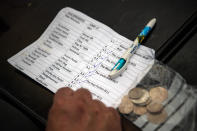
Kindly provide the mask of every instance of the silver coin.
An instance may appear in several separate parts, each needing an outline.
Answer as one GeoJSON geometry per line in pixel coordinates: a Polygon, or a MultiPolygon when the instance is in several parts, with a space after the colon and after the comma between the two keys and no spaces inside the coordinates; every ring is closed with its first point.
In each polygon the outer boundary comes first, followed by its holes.
{"type": "Polygon", "coordinates": [[[129,98],[134,99],[138,99],[142,97],[143,93],[142,89],[143,90],[144,89],[138,88],[134,88],[130,90],[128,96],[129,94],[129,98]]]}
{"type": "Polygon", "coordinates": [[[146,104],[150,98],[149,92],[147,90],[143,89],[142,88],[143,95],[138,99],[132,99],[132,102],[139,105],[146,105],[146,104]]]}

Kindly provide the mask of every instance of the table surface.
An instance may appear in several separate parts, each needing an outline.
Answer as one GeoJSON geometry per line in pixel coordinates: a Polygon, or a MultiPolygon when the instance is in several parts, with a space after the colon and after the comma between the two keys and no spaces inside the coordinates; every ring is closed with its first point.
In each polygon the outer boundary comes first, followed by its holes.
{"type": "MultiPolygon", "coordinates": [[[[10,27],[9,30],[0,36],[0,41],[1,45],[0,52],[1,71],[0,78],[0,82],[4,87],[7,90],[17,98],[41,116],[47,118],[48,111],[52,103],[53,93],[48,90],[30,78],[18,71],[8,64],[7,59],[9,58],[39,38],[58,12],[64,7],[68,6],[80,11],[97,20],[107,25],[122,35],[132,40],[136,37],[136,36],[149,20],[154,17],[157,18],[157,24],[152,33],[144,43],[144,45],[156,50],[187,20],[196,9],[197,5],[196,0],[168,0],[164,1],[152,0],[107,0],[85,0],[87,1],[67,0],[52,1],[46,0],[33,0],[29,1],[29,4],[17,3],[12,0],[7,1],[9,2],[3,2],[0,6],[0,16],[7,22],[10,27]]],[[[127,121],[123,119],[123,125],[125,126],[125,130],[131,129],[127,121]]]]}

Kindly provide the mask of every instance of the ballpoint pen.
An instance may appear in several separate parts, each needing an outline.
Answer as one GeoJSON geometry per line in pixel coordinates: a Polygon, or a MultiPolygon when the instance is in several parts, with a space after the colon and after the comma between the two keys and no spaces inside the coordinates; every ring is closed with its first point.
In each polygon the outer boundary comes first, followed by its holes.
{"type": "Polygon", "coordinates": [[[145,27],[137,37],[132,44],[122,56],[112,69],[109,75],[110,78],[112,79],[117,77],[118,76],[126,69],[129,62],[130,58],[135,52],[140,45],[144,39],[148,34],[150,31],[154,26],[156,22],[156,18],[153,18],[153,19],[149,21],[147,25],[145,27]]]}

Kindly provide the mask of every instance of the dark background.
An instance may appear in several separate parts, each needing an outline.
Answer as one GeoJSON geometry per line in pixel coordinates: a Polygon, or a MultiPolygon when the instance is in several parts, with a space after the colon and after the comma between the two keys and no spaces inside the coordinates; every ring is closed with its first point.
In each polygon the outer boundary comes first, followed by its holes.
{"type": "MultiPolygon", "coordinates": [[[[0,80],[0,84],[2,89],[7,91],[23,104],[37,114],[39,118],[35,119],[47,118],[48,111],[52,103],[53,94],[48,90],[18,71],[8,64],[7,59],[9,58],[39,38],[58,12],[64,7],[68,6],[80,11],[97,20],[107,25],[120,34],[132,40],[133,40],[149,20],[154,17],[157,18],[157,22],[156,26],[151,34],[143,44],[156,50],[157,58],[165,63],[181,74],[187,81],[190,85],[197,85],[196,71],[197,63],[197,49],[196,18],[194,18],[194,22],[187,27],[188,31],[182,31],[180,36],[175,41],[169,42],[175,34],[181,30],[191,17],[197,9],[197,1],[195,0],[151,0],[55,0],[1,0],[0,5],[0,80]],[[181,39],[186,36],[191,29],[191,31],[186,40],[180,42],[181,39]],[[169,55],[169,50],[174,49],[175,45],[179,46],[169,55]],[[165,47],[164,45],[170,45],[167,50],[162,51],[165,47]],[[163,56],[169,56],[167,60],[163,56]]],[[[125,130],[132,129],[125,119],[123,123],[125,130]]]]}

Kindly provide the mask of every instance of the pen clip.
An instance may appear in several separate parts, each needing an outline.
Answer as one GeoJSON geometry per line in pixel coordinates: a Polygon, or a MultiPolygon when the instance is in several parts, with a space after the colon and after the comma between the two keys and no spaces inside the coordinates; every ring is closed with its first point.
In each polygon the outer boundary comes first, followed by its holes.
{"type": "Polygon", "coordinates": [[[123,58],[121,58],[112,69],[111,74],[110,72],[109,76],[111,79],[115,78],[121,74],[127,67],[129,60],[130,59],[126,59],[126,60],[123,58]]]}
{"type": "Polygon", "coordinates": [[[126,62],[126,60],[122,58],[119,59],[119,60],[112,69],[113,72],[114,69],[119,70],[123,67],[126,62]]]}

